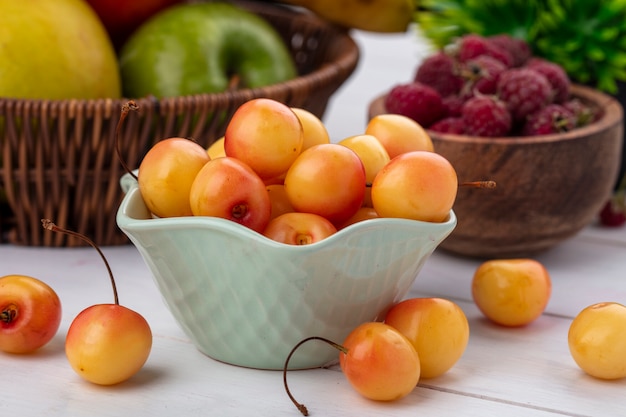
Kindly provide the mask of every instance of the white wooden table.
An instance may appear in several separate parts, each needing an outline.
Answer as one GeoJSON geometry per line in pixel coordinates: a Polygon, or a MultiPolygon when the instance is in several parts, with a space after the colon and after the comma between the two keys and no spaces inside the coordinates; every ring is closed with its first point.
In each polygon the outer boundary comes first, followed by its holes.
{"type": "MultiPolygon", "coordinates": [[[[626,302],[626,229],[604,229],[592,224],[576,237],[537,257],[548,269],[553,279],[553,295],[545,314],[528,327],[513,329],[497,327],[484,320],[470,299],[470,280],[479,260],[460,258],[438,251],[429,259],[408,296],[439,296],[454,300],[463,308],[470,322],[471,337],[465,354],[452,370],[438,378],[421,381],[415,391],[403,400],[391,403],[378,403],[366,400],[353,391],[338,368],[290,372],[289,381],[293,394],[316,416],[444,416],[517,417],[590,416],[626,416],[626,380],[607,382],[594,379],[584,374],[575,364],[568,351],[567,332],[572,318],[585,306],[602,301],[626,302]]],[[[103,248],[117,277],[121,303],[141,313],[149,321],[154,333],[153,349],[146,366],[130,380],[117,386],[101,387],[83,381],[70,368],[63,351],[64,335],[72,319],[90,304],[113,302],[106,272],[96,252],[90,248],[35,248],[4,245],[0,247],[0,275],[15,273],[33,275],[50,283],[60,295],[64,308],[62,326],[53,341],[36,354],[24,356],[0,354],[0,416],[7,416],[232,416],[300,416],[283,389],[281,372],[252,370],[219,363],[200,354],[179,328],[165,307],[148,270],[133,246],[103,248]]],[[[354,33],[363,51],[359,69],[331,101],[325,121],[334,140],[362,132],[365,122],[367,101],[394,84],[411,78],[415,67],[428,51],[413,33],[402,35],[377,35],[354,33]]]]}

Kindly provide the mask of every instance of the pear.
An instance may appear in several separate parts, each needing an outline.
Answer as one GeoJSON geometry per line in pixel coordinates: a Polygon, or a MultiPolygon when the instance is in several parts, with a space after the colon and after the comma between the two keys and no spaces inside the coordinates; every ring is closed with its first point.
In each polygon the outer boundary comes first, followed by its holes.
{"type": "Polygon", "coordinates": [[[83,0],[0,0],[0,97],[43,99],[67,99],[118,98],[121,94],[121,84],[115,53],[110,39],[103,25],[91,7],[83,0]]]}

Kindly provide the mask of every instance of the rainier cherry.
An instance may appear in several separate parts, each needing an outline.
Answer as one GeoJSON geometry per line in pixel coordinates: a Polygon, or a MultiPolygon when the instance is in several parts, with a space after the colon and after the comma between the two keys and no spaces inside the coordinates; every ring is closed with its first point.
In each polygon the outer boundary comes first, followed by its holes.
{"type": "Polygon", "coordinates": [[[278,216],[269,222],[263,233],[267,237],[276,241],[293,245],[305,245],[314,243],[324,239],[334,234],[337,230],[333,224],[324,217],[312,213],[290,212],[278,216]]]}
{"type": "Polygon", "coordinates": [[[330,137],[326,127],[321,119],[312,113],[305,109],[292,107],[292,109],[302,124],[303,132],[303,142],[302,151],[303,151],[315,145],[330,143],[330,137]]]}
{"type": "Polygon", "coordinates": [[[0,350],[10,353],[28,353],[36,350],[48,343],[57,332],[61,321],[61,303],[57,294],[49,285],[33,277],[21,275],[8,275],[0,278],[0,350]]]}
{"type": "Polygon", "coordinates": [[[353,215],[363,203],[366,186],[366,176],[363,164],[357,154],[347,147],[335,143],[315,145],[301,153],[288,170],[284,182],[285,190],[292,205],[296,211],[313,213],[324,217],[337,225],[342,223],[353,215]]]}
{"type": "Polygon", "coordinates": [[[225,156],[224,143],[224,137],[222,136],[223,137],[219,138],[211,144],[209,146],[207,149],[207,154],[209,155],[210,159],[214,159],[225,156]]]}
{"type": "Polygon", "coordinates": [[[261,233],[269,221],[271,213],[271,201],[264,182],[248,165],[238,159],[227,156],[211,160],[199,171],[192,185],[189,198],[192,212],[195,216],[208,216],[219,217],[234,221],[261,233]]]}
{"type": "Polygon", "coordinates": [[[380,401],[391,401],[401,399],[414,390],[420,378],[420,362],[418,354],[410,341],[396,329],[386,324],[378,322],[367,322],[358,326],[349,334],[341,345],[327,339],[313,336],[305,339],[298,343],[287,357],[283,372],[285,388],[290,398],[303,415],[308,416],[307,408],[295,400],[291,394],[287,385],[286,376],[289,360],[296,349],[304,343],[311,340],[319,340],[329,344],[340,351],[339,358],[340,366],[346,378],[355,390],[368,399],[380,401]]]}
{"type": "Polygon", "coordinates": [[[190,187],[200,169],[211,159],[206,150],[197,143],[185,138],[169,138],[156,143],[148,152],[141,162],[138,173],[138,185],[143,199],[149,211],[159,217],[169,217],[188,216],[192,215],[189,200],[190,187]]]}
{"type": "Polygon", "coordinates": [[[283,103],[267,98],[258,98],[246,102],[237,108],[227,126],[225,133],[224,149],[227,156],[233,157],[247,164],[264,180],[276,177],[285,172],[301,151],[304,141],[302,124],[292,109],[283,103]]]}
{"type": "Polygon", "coordinates": [[[517,259],[500,259],[485,261],[475,271],[472,282],[472,295],[476,305],[486,317],[498,324],[511,327],[529,324],[541,315],[548,303],[551,293],[551,281],[547,270],[541,263],[532,259],[521,258],[517,259]]]}
{"type": "Polygon", "coordinates": [[[403,153],[414,151],[434,151],[434,146],[431,138],[423,127],[416,121],[406,116],[398,114],[383,114],[373,117],[368,123],[364,133],[375,136],[383,145],[387,151],[391,159],[403,153]]]}
{"type": "Polygon", "coordinates": [[[281,215],[281,214],[293,212],[295,211],[288,198],[283,184],[272,184],[265,187],[267,191],[270,199],[271,206],[271,210],[270,221],[275,218],[281,215]]]}
{"type": "MultiPolygon", "coordinates": [[[[380,141],[375,136],[363,134],[347,137],[337,143],[344,146],[354,151],[359,157],[364,166],[366,177],[366,183],[371,184],[378,173],[390,160],[388,153],[380,141]]],[[[372,207],[371,196],[371,188],[367,186],[363,203],[364,206],[372,207]]]]}
{"type": "Polygon", "coordinates": [[[578,366],[588,374],[597,378],[609,380],[614,379],[626,378],[626,332],[626,306],[613,302],[603,302],[588,306],[584,309],[573,319],[568,332],[568,345],[572,356],[578,366]]]}
{"type": "Polygon", "coordinates": [[[65,351],[69,362],[75,372],[88,381],[102,385],[112,385],[125,381],[141,369],[149,356],[152,344],[152,332],[146,320],[139,314],[134,311],[119,304],[115,282],[113,275],[107,261],[102,252],[93,241],[81,234],[58,227],[49,220],[45,219],[41,222],[45,229],[81,238],[95,248],[102,258],[109,273],[114,295],[115,304],[101,304],[90,306],[78,314],[72,322],[66,336],[65,351]]]}
{"type": "Polygon", "coordinates": [[[460,358],[466,349],[469,339],[469,326],[468,321],[462,309],[452,301],[440,298],[429,298],[413,298],[402,301],[392,307],[386,316],[385,323],[397,329],[411,341],[419,355],[421,367],[421,378],[434,378],[448,371],[460,358]]]}
{"type": "Polygon", "coordinates": [[[455,201],[458,188],[458,182],[455,170],[449,161],[437,153],[426,151],[414,151],[399,155],[394,158],[379,171],[372,184],[371,193],[373,207],[381,217],[403,218],[431,222],[441,222],[446,220],[455,201]]]}
{"type": "Polygon", "coordinates": [[[136,111],[140,109],[134,101],[130,100],[122,106],[122,112],[116,128],[116,149],[118,158],[128,173],[137,179],[139,189],[146,206],[150,212],[158,217],[175,217],[192,215],[189,200],[189,193],[191,185],[197,173],[210,159],[207,150],[192,140],[176,137],[165,139],[152,146],[142,160],[137,175],[128,167],[122,155],[119,145],[122,124],[130,111],[136,111]]]}

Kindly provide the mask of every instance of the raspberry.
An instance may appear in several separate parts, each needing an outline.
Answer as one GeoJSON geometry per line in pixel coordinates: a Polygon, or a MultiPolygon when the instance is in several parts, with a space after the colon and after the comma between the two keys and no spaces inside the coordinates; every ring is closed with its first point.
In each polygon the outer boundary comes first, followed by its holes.
{"type": "Polygon", "coordinates": [[[461,134],[465,134],[465,124],[462,117],[445,117],[429,127],[429,130],[441,133],[461,134]]]}
{"type": "Polygon", "coordinates": [[[519,122],[523,123],[528,115],[535,112],[550,103],[553,94],[551,86],[546,77],[538,72],[528,68],[514,68],[507,70],[500,74],[497,85],[497,94],[506,104],[513,117],[514,122],[519,122]]]}
{"type": "Polygon", "coordinates": [[[457,117],[461,115],[461,109],[465,101],[464,99],[459,96],[455,95],[450,95],[442,99],[445,112],[445,117],[457,117]]]}
{"type": "Polygon", "coordinates": [[[433,88],[418,82],[411,82],[413,83],[399,84],[392,88],[385,100],[385,105],[388,112],[406,116],[418,122],[422,127],[426,128],[443,117],[445,113],[441,95],[433,88]]]}
{"type": "Polygon", "coordinates": [[[457,54],[459,62],[463,63],[469,60],[477,57],[481,55],[485,55],[490,56],[502,62],[507,68],[513,66],[513,58],[509,52],[490,42],[485,37],[475,34],[468,34],[461,37],[457,45],[458,49],[457,54]]]}
{"type": "Polygon", "coordinates": [[[462,116],[465,126],[465,133],[469,135],[487,137],[495,137],[506,136],[510,133],[512,126],[512,121],[511,116],[505,104],[494,96],[480,95],[472,98],[465,102],[462,109],[462,116]]]}
{"type": "Polygon", "coordinates": [[[576,119],[574,114],[566,108],[558,104],[550,104],[534,113],[529,116],[521,131],[524,136],[530,136],[568,132],[576,127],[576,119]]]}
{"type": "Polygon", "coordinates": [[[493,44],[507,51],[511,54],[513,61],[512,67],[519,67],[525,64],[532,55],[532,50],[526,41],[512,36],[508,34],[500,34],[487,37],[488,41],[493,44]]]}
{"type": "Polygon", "coordinates": [[[435,89],[444,97],[458,93],[463,84],[463,79],[459,76],[456,62],[453,57],[441,51],[426,58],[418,68],[415,76],[414,81],[427,85],[435,89]]]}
{"type": "Polygon", "coordinates": [[[559,104],[564,102],[569,98],[571,82],[565,70],[558,64],[539,58],[533,58],[528,61],[526,66],[544,75],[551,84],[554,94],[552,101],[559,104]]]}
{"type": "Polygon", "coordinates": [[[482,94],[491,95],[496,93],[497,86],[497,82],[501,73],[508,69],[502,62],[488,55],[481,55],[465,62],[461,73],[466,81],[461,93],[462,96],[468,98],[472,96],[477,92],[482,94]]]}
{"type": "Polygon", "coordinates": [[[618,227],[623,226],[626,222],[626,208],[623,203],[620,205],[618,201],[614,198],[612,198],[606,202],[599,214],[599,219],[601,224],[605,226],[612,227],[618,227]]]}
{"type": "Polygon", "coordinates": [[[572,98],[564,103],[562,105],[573,113],[576,119],[577,127],[585,126],[593,122],[597,119],[597,115],[593,108],[583,103],[580,99],[576,98],[572,98]]]}

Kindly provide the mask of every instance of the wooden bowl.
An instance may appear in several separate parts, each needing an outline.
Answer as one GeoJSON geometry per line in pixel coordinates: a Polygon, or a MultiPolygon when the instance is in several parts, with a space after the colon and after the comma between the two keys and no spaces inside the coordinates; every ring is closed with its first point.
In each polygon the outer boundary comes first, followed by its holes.
{"type": "MultiPolygon", "coordinates": [[[[600,110],[601,117],[592,124],[566,133],[531,137],[511,137],[489,138],[437,133],[429,130],[436,151],[447,158],[456,169],[459,181],[492,180],[497,183],[496,189],[475,189],[460,187],[454,207],[458,220],[457,227],[440,246],[444,250],[461,255],[484,258],[497,258],[529,256],[552,247],[574,235],[593,221],[611,194],[619,168],[623,142],[623,110],[620,104],[610,96],[586,87],[574,85],[571,94],[600,110]]],[[[385,113],[384,96],[380,96],[369,105],[369,117],[385,113]]]]}

